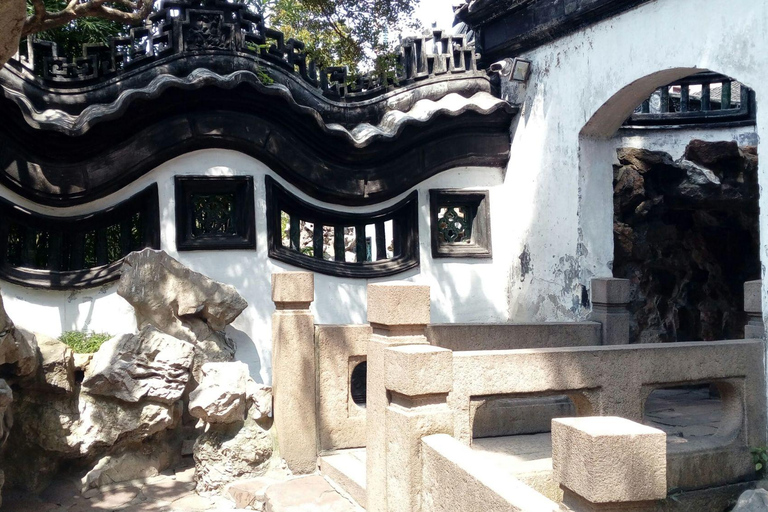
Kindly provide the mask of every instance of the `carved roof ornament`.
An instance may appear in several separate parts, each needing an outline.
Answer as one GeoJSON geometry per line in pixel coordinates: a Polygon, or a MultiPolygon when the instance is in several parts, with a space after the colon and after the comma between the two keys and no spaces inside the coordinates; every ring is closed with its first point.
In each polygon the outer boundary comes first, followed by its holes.
{"type": "Polygon", "coordinates": [[[111,77],[172,56],[209,51],[220,51],[242,53],[280,66],[283,70],[294,73],[327,96],[340,98],[368,93],[381,93],[391,86],[405,86],[414,81],[444,74],[477,73],[476,56],[472,48],[466,45],[463,35],[449,35],[438,29],[424,36],[406,38],[401,45],[394,76],[384,77],[367,73],[351,80],[345,67],[329,67],[319,71],[304,51],[305,43],[292,39],[285,40],[283,33],[265,25],[261,15],[249,11],[247,5],[219,0],[164,0],[161,9],[148,19],[146,26],[130,29],[129,36],[114,38],[110,45],[84,45],[83,55],[75,58],[59,55],[56,45],[47,41],[31,40],[19,56],[18,62],[44,80],[64,83],[68,86],[95,79],[111,77]]]}
{"type": "Polygon", "coordinates": [[[237,150],[260,159],[309,194],[326,201],[342,204],[370,204],[392,197],[425,178],[450,167],[468,165],[505,166],[509,155],[509,126],[518,109],[494,94],[488,72],[477,67],[478,55],[463,35],[450,35],[440,30],[402,40],[393,72],[382,75],[366,74],[353,79],[346,68],[334,67],[318,70],[306,55],[303,44],[265,25],[261,15],[248,11],[246,5],[219,0],[166,0],[145,26],[131,29],[126,37],[114,38],[109,46],[86,45],[80,58],[63,57],[54,43],[32,40],[0,70],[0,117],[7,121],[0,129],[0,183],[39,203],[59,206],[81,204],[113,192],[167,160],[186,152],[213,147],[237,150]]]}

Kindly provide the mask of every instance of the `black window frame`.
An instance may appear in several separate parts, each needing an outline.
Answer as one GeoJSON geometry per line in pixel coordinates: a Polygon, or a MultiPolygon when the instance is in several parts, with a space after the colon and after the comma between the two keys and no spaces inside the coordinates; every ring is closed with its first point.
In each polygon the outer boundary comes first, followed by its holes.
{"type": "Polygon", "coordinates": [[[401,201],[391,206],[372,213],[353,213],[341,212],[315,206],[295,196],[269,176],[265,178],[266,185],[268,248],[269,257],[308,270],[338,277],[361,278],[371,278],[384,277],[404,272],[420,266],[419,230],[418,225],[418,193],[414,191],[401,201]],[[281,211],[297,216],[303,221],[324,226],[360,226],[393,221],[394,254],[392,258],[376,261],[354,262],[327,260],[303,254],[282,244],[281,211]]]}
{"type": "Polygon", "coordinates": [[[252,250],[256,248],[254,181],[252,176],[175,176],[175,188],[176,246],[178,251],[215,250],[252,250]],[[192,201],[192,196],[200,194],[210,195],[223,194],[232,194],[234,198],[236,234],[232,235],[213,234],[209,235],[193,235],[194,215],[192,201]]]}
{"type": "Polygon", "coordinates": [[[132,251],[145,248],[160,249],[160,228],[158,188],[157,184],[152,184],[129,198],[113,206],[87,214],[68,217],[43,215],[0,198],[0,254],[0,278],[8,282],[32,288],[59,290],[67,290],[97,287],[119,279],[123,258],[132,251]],[[49,238],[55,235],[56,247],[49,247],[46,269],[13,264],[7,259],[9,233],[12,224],[18,224],[29,230],[44,232],[49,238]],[[116,225],[121,226],[120,257],[112,262],[107,260],[106,231],[116,225]],[[96,252],[100,254],[94,266],[88,266],[84,256],[85,236],[99,232],[103,235],[96,234],[96,252]],[[135,246],[121,233],[127,229],[130,234],[130,221],[137,212],[140,216],[139,243],[135,246]]]}

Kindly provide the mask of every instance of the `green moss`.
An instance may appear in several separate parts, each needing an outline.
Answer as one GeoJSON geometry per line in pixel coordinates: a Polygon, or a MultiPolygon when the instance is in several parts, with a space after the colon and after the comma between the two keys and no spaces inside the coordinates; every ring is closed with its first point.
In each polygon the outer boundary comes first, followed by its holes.
{"type": "Polygon", "coordinates": [[[82,354],[95,353],[100,348],[103,343],[113,337],[110,333],[100,333],[73,331],[66,331],[59,337],[59,341],[69,346],[76,353],[84,353],[82,354]]]}

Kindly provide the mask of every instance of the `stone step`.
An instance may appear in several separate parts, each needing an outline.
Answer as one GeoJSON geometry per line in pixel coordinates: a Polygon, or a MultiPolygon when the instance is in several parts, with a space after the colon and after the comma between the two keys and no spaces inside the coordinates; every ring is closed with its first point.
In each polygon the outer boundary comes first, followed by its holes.
{"type": "Polygon", "coordinates": [[[348,449],[329,455],[320,456],[319,464],[321,473],[331,480],[350,496],[362,507],[366,508],[366,474],[365,449],[348,449]]]}
{"type": "Polygon", "coordinates": [[[359,506],[337,492],[324,477],[317,475],[294,478],[287,481],[273,484],[268,487],[265,492],[265,503],[264,512],[364,512],[359,506]]]}

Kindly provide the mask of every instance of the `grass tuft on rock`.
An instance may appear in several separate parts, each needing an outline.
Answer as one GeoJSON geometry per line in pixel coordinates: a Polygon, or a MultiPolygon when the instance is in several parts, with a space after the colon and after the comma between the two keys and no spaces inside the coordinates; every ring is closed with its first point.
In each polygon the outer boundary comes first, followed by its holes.
{"type": "Polygon", "coordinates": [[[110,333],[100,333],[73,331],[66,331],[59,336],[59,341],[69,346],[76,353],[85,354],[96,353],[102,344],[113,337],[110,333]]]}

